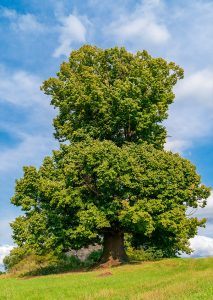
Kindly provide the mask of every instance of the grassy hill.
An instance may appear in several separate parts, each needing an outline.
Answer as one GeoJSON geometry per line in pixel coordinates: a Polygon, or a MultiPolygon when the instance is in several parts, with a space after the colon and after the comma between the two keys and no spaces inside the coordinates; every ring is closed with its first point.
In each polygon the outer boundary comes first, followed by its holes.
{"type": "Polygon", "coordinates": [[[184,299],[188,300],[192,299],[209,300],[213,299],[213,257],[211,258],[187,259],[171,259],[154,262],[147,262],[138,264],[126,265],[110,269],[106,269],[88,272],[71,273],[65,274],[44,276],[31,278],[9,278],[6,276],[0,276],[0,299],[9,300],[32,300],[50,300],[83,299],[87,300],[116,299],[130,299],[134,300],[145,299],[150,300],[155,299],[159,300],[168,299],[184,299]]]}

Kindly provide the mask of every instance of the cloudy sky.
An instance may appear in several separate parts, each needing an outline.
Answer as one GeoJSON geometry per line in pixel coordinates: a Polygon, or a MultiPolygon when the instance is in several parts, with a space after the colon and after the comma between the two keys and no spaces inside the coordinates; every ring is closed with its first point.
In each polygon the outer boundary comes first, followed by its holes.
{"type": "MultiPolygon", "coordinates": [[[[10,204],[10,198],[14,191],[14,180],[22,175],[22,166],[31,164],[39,166],[44,156],[51,153],[51,150],[58,146],[53,137],[52,119],[55,113],[49,105],[49,99],[41,93],[39,88],[43,80],[55,75],[61,62],[66,59],[72,49],[75,49],[86,43],[92,44],[105,48],[117,45],[124,46],[130,51],[134,52],[138,50],[146,49],[155,57],[160,56],[170,61],[174,61],[185,69],[185,79],[180,82],[175,89],[176,97],[175,103],[171,107],[166,125],[170,136],[167,142],[166,148],[180,153],[191,160],[196,165],[204,183],[213,187],[213,57],[212,53],[213,45],[213,0],[190,0],[186,1],[146,0],[142,1],[130,0],[89,0],[85,1],[71,0],[47,0],[43,1],[33,0],[0,0],[0,34],[1,38],[0,49],[0,145],[0,261],[10,248],[12,241],[9,223],[21,212],[10,204]]],[[[206,228],[199,231],[198,236],[190,242],[195,250],[194,255],[213,255],[213,193],[205,209],[195,212],[201,217],[206,216],[208,220],[206,228]]]]}

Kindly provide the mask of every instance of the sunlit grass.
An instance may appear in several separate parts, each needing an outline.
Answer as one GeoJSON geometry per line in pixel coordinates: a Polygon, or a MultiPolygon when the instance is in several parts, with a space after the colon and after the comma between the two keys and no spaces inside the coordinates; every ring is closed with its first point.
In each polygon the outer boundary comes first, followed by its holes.
{"type": "Polygon", "coordinates": [[[87,300],[114,299],[130,299],[134,300],[145,299],[150,300],[155,299],[159,300],[174,299],[192,299],[209,300],[213,299],[213,256],[212,258],[194,259],[171,259],[154,262],[126,265],[108,270],[100,270],[81,273],[74,273],[46,276],[24,279],[1,277],[0,282],[0,299],[11,300],[33,299],[40,300],[46,299],[50,300],[83,299],[87,300]]]}

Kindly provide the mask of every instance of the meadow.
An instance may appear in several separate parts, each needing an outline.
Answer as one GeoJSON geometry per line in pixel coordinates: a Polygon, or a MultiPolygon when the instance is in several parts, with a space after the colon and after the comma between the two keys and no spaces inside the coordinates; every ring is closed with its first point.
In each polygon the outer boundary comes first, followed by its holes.
{"type": "Polygon", "coordinates": [[[188,300],[192,299],[209,300],[213,299],[213,257],[208,258],[185,258],[169,259],[152,262],[147,262],[125,265],[109,269],[102,269],[85,272],[76,272],[54,275],[35,277],[14,278],[7,275],[2,275],[0,279],[0,299],[9,300],[53,300],[80,299],[91,300],[112,299],[121,300],[128,299],[137,300],[141,299],[148,300],[156,299],[160,300],[169,299],[184,299],[188,300]]]}

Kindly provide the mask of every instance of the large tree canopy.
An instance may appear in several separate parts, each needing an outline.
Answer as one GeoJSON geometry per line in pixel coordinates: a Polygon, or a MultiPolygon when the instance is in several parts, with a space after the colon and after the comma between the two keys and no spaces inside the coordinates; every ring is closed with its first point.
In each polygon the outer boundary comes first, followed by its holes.
{"type": "Polygon", "coordinates": [[[25,216],[17,218],[12,225],[15,240],[19,246],[27,245],[37,250],[54,249],[64,251],[70,248],[79,248],[104,239],[104,252],[102,260],[106,261],[110,255],[121,260],[126,259],[123,243],[124,233],[130,233],[141,244],[156,238],[157,247],[163,250],[165,256],[176,254],[180,251],[188,251],[188,239],[195,235],[198,227],[203,225],[204,220],[199,220],[195,217],[187,217],[186,212],[189,207],[193,208],[204,205],[210,190],[200,183],[200,177],[196,173],[195,167],[187,160],[182,158],[177,154],[155,149],[152,145],[130,143],[119,147],[110,141],[96,141],[88,140],[86,141],[62,146],[60,151],[55,151],[52,157],[45,158],[43,164],[38,170],[34,167],[24,167],[24,177],[17,181],[15,194],[11,202],[25,210],[25,216]]]}
{"type": "Polygon", "coordinates": [[[91,46],[84,46],[72,52],[68,62],[63,62],[56,78],[51,78],[44,82],[42,88],[51,98],[51,103],[59,111],[54,121],[55,135],[61,142],[66,142],[59,151],[55,151],[52,157],[45,158],[43,164],[38,170],[34,167],[24,167],[24,177],[17,181],[15,194],[11,202],[22,208],[25,214],[14,221],[12,225],[14,241],[20,246],[33,249],[40,252],[54,249],[57,253],[72,248],[78,249],[95,242],[104,243],[102,261],[107,261],[111,257],[120,261],[126,260],[123,235],[127,234],[134,246],[154,246],[162,250],[165,256],[172,256],[181,251],[189,251],[188,240],[196,234],[197,228],[206,222],[187,215],[187,208],[205,205],[205,200],[209,194],[209,189],[202,185],[194,167],[189,161],[169,152],[162,151],[167,132],[162,123],[167,117],[168,106],[173,102],[174,95],[172,90],[178,79],[183,78],[183,70],[178,66],[161,58],[153,58],[145,51],[134,54],[128,52],[123,48],[101,49],[91,46]]]}
{"type": "Polygon", "coordinates": [[[169,63],[161,58],[152,58],[146,51],[138,52],[134,54],[128,52],[123,48],[113,48],[103,50],[93,46],[86,45],[77,50],[72,52],[68,62],[62,63],[60,70],[57,74],[57,78],[51,78],[44,82],[42,88],[46,94],[52,96],[51,104],[60,110],[57,116],[54,120],[55,136],[61,141],[78,141],[84,139],[86,134],[95,139],[103,140],[105,139],[114,141],[118,145],[122,145],[125,141],[132,142],[146,141],[152,144],[157,148],[162,148],[166,137],[166,131],[161,122],[167,118],[168,105],[172,103],[174,98],[174,94],[172,90],[178,79],[183,78],[183,70],[172,62],[169,63]]]}

